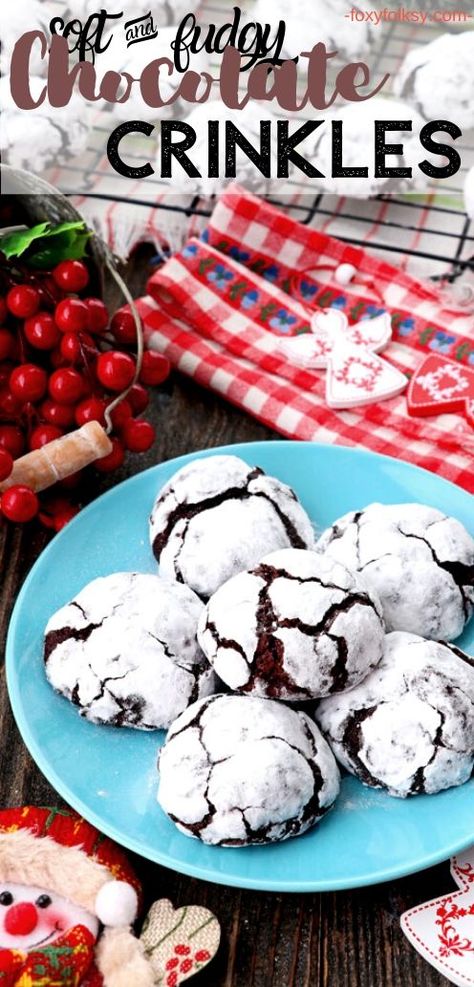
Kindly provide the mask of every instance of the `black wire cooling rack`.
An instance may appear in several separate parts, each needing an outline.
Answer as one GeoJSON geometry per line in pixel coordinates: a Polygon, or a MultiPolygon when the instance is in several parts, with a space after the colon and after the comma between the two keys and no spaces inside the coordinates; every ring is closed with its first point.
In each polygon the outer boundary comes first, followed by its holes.
{"type": "MultiPolygon", "coordinates": [[[[444,181],[429,187],[426,194],[382,195],[370,200],[337,197],[308,191],[308,186],[294,178],[290,180],[279,197],[266,196],[274,205],[287,211],[302,223],[318,228],[346,242],[374,250],[418,276],[453,281],[474,269],[474,230],[464,211],[462,191],[467,170],[474,164],[474,142],[472,136],[468,134],[455,143],[462,156],[462,169],[449,183],[444,181]]],[[[163,230],[165,240],[171,218],[175,228],[182,222],[184,238],[191,223],[194,229],[204,227],[213,207],[213,197],[171,194],[164,183],[154,176],[142,184],[143,193],[130,194],[130,180],[107,174],[106,143],[110,128],[102,115],[97,126],[92,128],[87,153],[83,159],[62,168],[70,194],[77,190],[91,202],[116,204],[115,217],[124,209],[153,210],[153,226],[163,230]]],[[[380,28],[381,34],[369,61],[374,76],[388,73],[393,78],[406,53],[415,46],[432,41],[440,32],[439,28],[428,24],[421,30],[409,25],[391,24],[380,28]]],[[[227,0],[204,0],[201,11],[202,21],[224,22],[231,6],[227,0]]],[[[127,154],[127,158],[143,161],[144,146],[139,137],[127,154]]]]}

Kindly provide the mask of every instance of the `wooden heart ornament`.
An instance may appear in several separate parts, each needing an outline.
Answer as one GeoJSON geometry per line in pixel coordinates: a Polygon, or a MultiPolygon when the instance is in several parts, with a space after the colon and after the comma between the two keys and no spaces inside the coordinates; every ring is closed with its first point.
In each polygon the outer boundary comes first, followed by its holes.
{"type": "Polygon", "coordinates": [[[209,910],[200,906],[190,906],[174,909],[171,901],[164,899],[153,904],[143,925],[140,940],[154,972],[156,987],[175,987],[204,968],[213,958],[217,952],[220,941],[220,927],[217,919],[209,910]]]}
{"type": "Polygon", "coordinates": [[[289,358],[291,362],[306,369],[327,369],[326,392],[326,401],[329,407],[336,409],[346,409],[386,400],[401,393],[408,386],[406,377],[386,361],[377,355],[392,339],[391,319],[387,312],[372,319],[367,319],[350,326],[344,313],[334,308],[315,312],[311,321],[311,332],[279,341],[279,350],[289,358]]]}
{"type": "Polygon", "coordinates": [[[407,397],[409,413],[414,416],[427,416],[436,415],[446,412],[457,412],[464,415],[474,427],[474,370],[436,354],[431,354],[423,362],[417,370],[410,383],[407,397]]]}
{"type": "Polygon", "coordinates": [[[349,344],[342,340],[333,347],[329,360],[326,388],[326,401],[329,407],[336,409],[346,409],[386,400],[400,394],[406,387],[408,378],[386,361],[363,347],[349,344]]]}
{"type": "Polygon", "coordinates": [[[279,341],[279,349],[296,365],[309,369],[326,369],[333,347],[339,340],[345,340],[348,345],[362,346],[373,352],[379,352],[387,346],[392,337],[391,319],[388,313],[384,313],[371,319],[367,319],[350,326],[344,312],[330,307],[313,313],[311,320],[311,333],[306,333],[285,339],[279,341]]]}
{"type": "Polygon", "coordinates": [[[401,916],[401,928],[414,947],[431,965],[458,987],[473,987],[474,981],[474,846],[469,850],[451,859],[451,873],[460,890],[433,900],[411,909],[401,916]]]}

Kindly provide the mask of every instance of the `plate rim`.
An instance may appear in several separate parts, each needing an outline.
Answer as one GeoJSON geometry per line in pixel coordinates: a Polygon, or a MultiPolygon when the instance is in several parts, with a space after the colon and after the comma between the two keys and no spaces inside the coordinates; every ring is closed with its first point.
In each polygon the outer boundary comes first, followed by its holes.
{"type": "MultiPolygon", "coordinates": [[[[5,649],[5,668],[8,697],[16,725],[23,742],[35,763],[48,782],[68,804],[99,830],[122,846],[146,860],[181,874],[223,886],[277,893],[316,893],[347,890],[373,886],[420,872],[447,860],[452,856],[466,849],[472,844],[474,836],[460,840],[422,857],[415,869],[411,863],[405,868],[399,865],[392,865],[358,877],[339,877],[328,883],[328,879],[286,880],[283,887],[281,880],[261,879],[245,876],[223,874],[206,864],[182,863],[158,848],[152,853],[132,836],[126,835],[113,825],[103,821],[98,813],[92,809],[60,778],[37,742],[23,713],[18,685],[15,676],[14,639],[17,632],[20,612],[36,569],[46,561],[49,553],[63,535],[62,531],[54,536],[35,561],[28,573],[16,598],[8,626],[5,649]]],[[[386,462],[411,473],[415,471],[451,490],[471,496],[464,488],[437,474],[404,460],[355,446],[337,445],[307,441],[277,439],[235,443],[198,450],[165,460],[126,478],[97,497],[70,522],[67,529],[80,524],[88,513],[96,510],[99,503],[103,505],[125,485],[129,487],[141,481],[145,474],[154,473],[163,466],[173,464],[176,470],[194,459],[217,455],[245,455],[245,450],[254,451],[276,444],[280,447],[301,447],[330,450],[332,454],[355,455],[359,458],[386,462]]],[[[252,853],[252,847],[242,848],[252,853]]]]}

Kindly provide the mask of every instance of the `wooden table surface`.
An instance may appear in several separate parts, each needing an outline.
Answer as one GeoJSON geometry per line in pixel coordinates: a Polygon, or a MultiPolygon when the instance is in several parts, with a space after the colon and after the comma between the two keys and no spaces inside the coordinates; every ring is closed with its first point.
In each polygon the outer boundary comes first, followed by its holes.
{"type": "MultiPolygon", "coordinates": [[[[158,897],[170,897],[176,906],[199,902],[214,910],[222,926],[222,946],[214,962],[191,982],[198,987],[440,987],[449,983],[418,956],[400,931],[399,918],[403,910],[452,889],[447,865],[389,884],[356,891],[305,895],[260,893],[230,889],[190,879],[136,858],[135,863],[150,902],[158,897]]],[[[262,440],[278,441],[278,436],[240,411],[177,374],[154,394],[150,416],[157,428],[157,443],[148,456],[131,458],[119,474],[102,483],[102,488],[154,463],[200,449],[231,443],[262,440]]],[[[61,800],[42,776],[23,745],[10,710],[3,666],[0,683],[0,807],[23,804],[62,805],[61,800]]],[[[0,649],[2,654],[12,607],[26,575],[48,540],[48,534],[32,524],[24,528],[8,526],[0,529],[0,649]]],[[[128,280],[138,292],[148,272],[148,256],[142,253],[129,269],[128,280]]]]}

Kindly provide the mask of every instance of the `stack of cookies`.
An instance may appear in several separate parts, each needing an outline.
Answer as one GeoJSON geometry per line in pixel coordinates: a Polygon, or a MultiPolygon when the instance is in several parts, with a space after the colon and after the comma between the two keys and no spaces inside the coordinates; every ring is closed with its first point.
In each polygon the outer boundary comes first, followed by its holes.
{"type": "Polygon", "coordinates": [[[303,833],[320,820],[338,798],[341,766],[366,784],[400,797],[437,791],[467,782],[474,765],[474,660],[449,642],[459,636],[474,610],[474,540],[458,521],[420,504],[372,505],[339,519],[317,540],[313,524],[291,488],[233,455],[197,459],[178,471],[158,495],[150,519],[150,541],[161,574],[118,573],[94,581],[51,618],[45,631],[45,669],[50,684],[94,723],[169,731],[160,755],[159,804],[181,831],[212,845],[235,846],[273,842],[303,833]]]}

